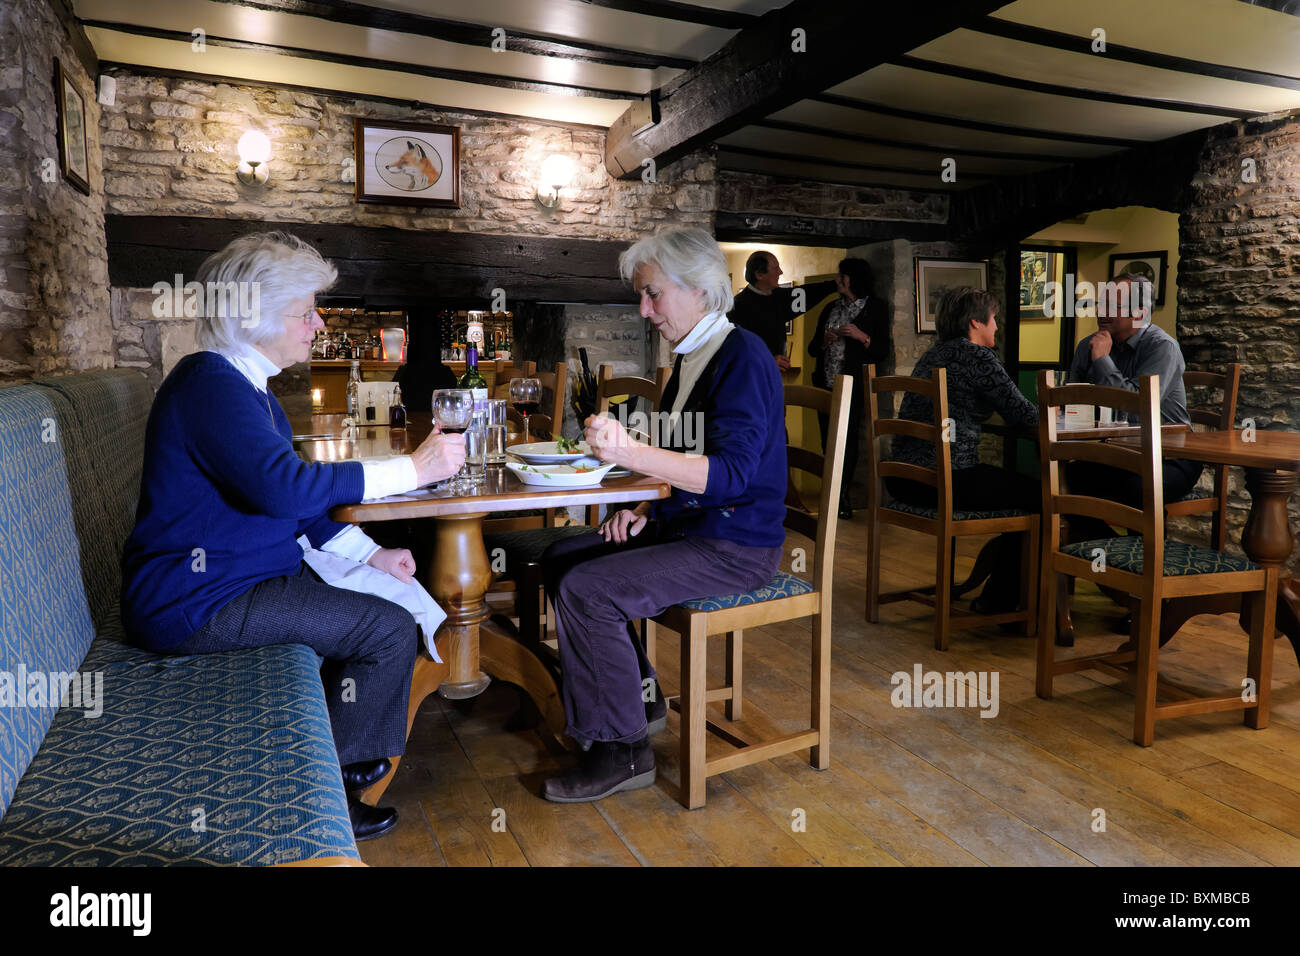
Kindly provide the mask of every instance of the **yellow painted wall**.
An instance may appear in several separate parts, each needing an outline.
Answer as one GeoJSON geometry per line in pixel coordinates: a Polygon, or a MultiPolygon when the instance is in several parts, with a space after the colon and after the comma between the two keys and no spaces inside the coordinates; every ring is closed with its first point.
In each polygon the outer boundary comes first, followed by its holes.
{"type": "MultiPolygon", "coordinates": [[[[1109,258],[1111,254],[1165,250],[1169,263],[1164,305],[1156,307],[1153,314],[1155,323],[1176,338],[1177,271],[1178,259],[1178,215],[1147,207],[1130,206],[1095,211],[1087,215],[1086,230],[1107,236],[1115,242],[1052,242],[1043,232],[1022,240],[1027,244],[1071,245],[1078,249],[1078,273],[1075,281],[1104,282],[1109,278],[1109,258]]],[[[1055,362],[1059,359],[1059,319],[1052,322],[1022,322],[1020,326],[1020,361],[1055,362]]],[[[1075,316],[1075,344],[1097,330],[1095,309],[1075,316]]]]}

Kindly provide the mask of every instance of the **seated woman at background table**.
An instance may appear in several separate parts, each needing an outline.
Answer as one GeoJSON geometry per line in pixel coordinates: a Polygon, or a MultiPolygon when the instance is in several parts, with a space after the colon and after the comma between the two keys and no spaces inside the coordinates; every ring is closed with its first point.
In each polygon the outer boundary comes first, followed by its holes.
{"type": "MultiPolygon", "coordinates": [[[[939,339],[920,359],[910,374],[928,380],[934,368],[946,368],[948,412],[956,428],[951,440],[952,494],[954,511],[993,511],[1011,509],[1041,512],[1041,491],[1038,479],[979,462],[980,426],[997,410],[1009,425],[1029,426],[1038,424],[1038,409],[1018,389],[999,360],[995,349],[997,300],[990,294],[970,286],[945,291],[937,307],[936,326],[939,339]]],[[[999,535],[993,572],[980,595],[970,604],[973,611],[992,614],[1015,609],[1019,602],[1022,531],[999,535]]],[[[894,437],[890,459],[931,469],[936,467],[934,442],[901,435],[894,437]]],[[[884,484],[894,500],[920,507],[936,508],[936,487],[890,476],[884,484]]],[[[926,423],[935,421],[931,399],[907,392],[900,406],[899,417],[926,423]]]]}
{"type": "Polygon", "coordinates": [[[631,622],[659,614],[679,601],[748,591],[768,583],[778,569],[785,539],[783,527],[787,481],[783,393],[778,371],[761,339],[726,320],[732,299],[727,263],[714,238],[699,229],[676,229],[640,241],[621,254],[620,269],[640,297],[641,313],[673,347],[676,365],[659,408],[698,421],[702,428],[674,430],[661,448],[633,442],[619,422],[604,415],[586,419],[586,439],[598,457],[670,483],[670,498],[611,513],[598,531],[557,542],[544,556],[548,593],[556,612],[567,733],[584,749],[577,768],[545,782],[543,796],[555,802],[582,802],[652,784],[656,775],[648,733],[662,728],[666,710],[651,667],[631,622]],[[703,434],[699,448],[686,450],[682,436],[703,434]]]}
{"type": "Polygon", "coordinates": [[[410,677],[417,646],[417,628],[411,612],[388,599],[325,584],[305,562],[301,535],[314,547],[411,583],[415,567],[409,551],[378,548],[358,527],[334,522],[326,516],[331,506],[407,491],[454,474],[464,460],[464,436],[433,434],[413,454],[383,462],[307,463],[294,451],[287,416],[267,388],[267,380],[288,366],[309,360],[312,338],[322,324],[313,306],[315,294],[333,284],[337,271],[309,246],[284,232],[243,236],[208,258],[195,276],[202,287],[246,290],[196,320],[196,343],[203,349],[180,360],[159,388],[149,417],[137,522],[123,553],[122,620],[135,643],[166,654],[198,654],[275,644],[305,643],[326,660],[322,676],[356,839],[375,837],[394,827],[397,812],[363,805],[353,796],[388,773],[390,757],[404,753],[410,677]]]}

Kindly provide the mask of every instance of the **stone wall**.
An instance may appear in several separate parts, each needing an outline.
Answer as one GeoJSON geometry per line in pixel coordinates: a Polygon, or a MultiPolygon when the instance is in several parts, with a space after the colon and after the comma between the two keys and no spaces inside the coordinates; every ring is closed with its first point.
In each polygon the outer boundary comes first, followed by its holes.
{"type": "Polygon", "coordinates": [[[717,200],[719,210],[837,219],[889,220],[916,222],[946,223],[948,215],[948,196],[938,193],[925,193],[908,190],[794,181],[766,175],[725,170],[717,172],[717,200]]]}
{"type": "MultiPolygon", "coordinates": [[[[660,337],[638,312],[635,306],[596,306],[570,305],[565,307],[564,340],[571,382],[581,369],[578,353],[579,347],[587,350],[590,371],[598,377],[601,364],[611,365],[616,376],[631,375],[648,377],[651,365],[655,363],[655,347],[660,337]]],[[[581,429],[571,408],[567,408],[564,433],[568,437],[577,437],[581,429]]]]}
{"type": "Polygon", "coordinates": [[[8,0],[0,9],[0,382],[113,365],[112,342],[108,320],[109,304],[104,228],[104,204],[95,80],[85,72],[68,39],[70,16],[59,0],[8,0]],[[57,118],[54,83],[54,58],[85,99],[90,193],[88,197],[62,178],[58,165],[57,118]]]}

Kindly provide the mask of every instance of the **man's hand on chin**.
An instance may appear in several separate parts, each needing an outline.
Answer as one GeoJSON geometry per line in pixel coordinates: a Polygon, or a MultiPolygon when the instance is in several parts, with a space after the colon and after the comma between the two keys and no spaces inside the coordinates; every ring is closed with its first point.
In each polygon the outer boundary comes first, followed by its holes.
{"type": "Polygon", "coordinates": [[[1090,341],[1090,354],[1091,360],[1095,362],[1100,358],[1110,354],[1112,346],[1112,338],[1110,332],[1102,330],[1093,335],[1090,341]]]}

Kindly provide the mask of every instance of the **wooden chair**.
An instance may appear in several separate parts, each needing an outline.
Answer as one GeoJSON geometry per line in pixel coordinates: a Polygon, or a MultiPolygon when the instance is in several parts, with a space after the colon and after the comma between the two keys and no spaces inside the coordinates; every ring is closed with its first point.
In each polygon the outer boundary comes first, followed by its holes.
{"type": "MultiPolygon", "coordinates": [[[[1241,366],[1235,363],[1228,367],[1226,374],[1198,371],[1186,371],[1182,377],[1190,398],[1191,389],[1198,387],[1220,390],[1224,396],[1219,408],[1189,407],[1188,411],[1193,423],[1219,430],[1230,430],[1235,427],[1236,409],[1241,366]]],[[[1195,488],[1182,500],[1166,503],[1164,512],[1170,517],[1208,513],[1212,515],[1211,546],[1218,551],[1224,550],[1226,542],[1227,473],[1228,465],[1214,465],[1212,490],[1195,488]]]]}
{"type": "MultiPolygon", "coordinates": [[[[547,391],[551,394],[551,401],[544,412],[540,411],[530,416],[530,431],[562,437],[563,415],[567,400],[567,363],[557,363],[553,372],[538,372],[536,363],[529,361],[523,363],[522,367],[515,367],[497,379],[491,397],[509,400],[509,382],[515,379],[529,377],[538,379],[544,391],[543,400],[547,391]]],[[[512,408],[508,407],[507,415],[510,420],[522,429],[522,417],[512,408]]]]}
{"type": "Polygon", "coordinates": [[[681,635],[681,694],[668,703],[681,714],[681,801],[689,810],[704,806],[706,778],[808,747],[811,765],[820,770],[829,768],[831,607],[840,476],[848,425],[853,379],[839,375],[833,391],[803,386],[785,386],[785,404],[827,413],[830,417],[826,457],[802,448],[787,446],[790,465],[815,474],[822,482],[818,516],[787,507],[784,527],[815,541],[814,570],[812,584],[781,571],[768,586],[746,594],[689,601],[673,606],[653,620],[681,635]],[[724,701],[728,721],[742,717],[742,630],[811,616],[812,687],[810,728],[764,742],[751,743],[710,720],[706,709],[709,702],[724,701]],[[726,635],[726,686],[707,689],[707,639],[718,634],[726,635]],[[706,756],[706,732],[711,732],[739,749],[711,760],[706,756]]]}
{"type": "Polygon", "coordinates": [[[1243,557],[1165,539],[1158,375],[1141,378],[1138,392],[1081,384],[1052,387],[1046,371],[1039,375],[1040,443],[1044,490],[1036,690],[1039,697],[1051,699],[1054,676],[1091,668],[1136,679],[1136,699],[1133,740],[1144,747],[1153,744],[1155,720],[1226,710],[1244,710],[1246,725],[1260,730],[1267,726],[1278,580],[1278,568],[1262,568],[1243,557]],[[1158,680],[1157,655],[1163,599],[1241,593],[1251,621],[1247,671],[1256,691],[1253,698],[1239,691],[1220,697],[1204,697],[1158,680]],[[1057,575],[1068,575],[1124,591],[1139,598],[1133,639],[1113,652],[1056,660],[1052,637],[1058,591],[1057,575]],[[1112,407],[1139,418],[1141,450],[1087,440],[1057,440],[1056,409],[1067,404],[1112,407]],[[1143,477],[1142,509],[1062,490],[1061,462],[1086,461],[1127,470],[1143,477]],[[1081,514],[1139,532],[1135,535],[1061,544],[1061,514],[1081,514]],[[1162,704],[1157,701],[1158,686],[1175,699],[1162,704]]]}
{"type": "MultiPolygon", "coordinates": [[[[604,364],[598,368],[596,414],[609,412],[612,397],[634,396],[643,400],[645,407],[641,410],[652,414],[660,411],[660,403],[672,371],[669,367],[659,367],[653,379],[631,376],[614,377],[612,365],[604,364]]],[[[587,512],[587,524],[597,526],[600,520],[600,506],[589,506],[587,512]]]]}
{"type": "Polygon", "coordinates": [[[1026,633],[1033,637],[1037,623],[1037,572],[1040,516],[1023,511],[971,512],[953,510],[950,442],[944,440],[943,424],[948,418],[946,368],[934,369],[931,379],[899,376],[878,377],[874,365],[866,366],[863,378],[867,412],[867,446],[871,500],[868,525],[866,618],[877,624],[881,605],[908,599],[935,608],[934,648],[947,650],[952,629],[984,626],[1012,622],[1024,622],[1026,633]],[[997,534],[1018,531],[1025,533],[1022,555],[1022,608],[1011,612],[983,615],[952,607],[956,539],[965,536],[997,534]],[[880,559],[883,524],[930,534],[936,538],[936,584],[932,587],[880,593],[880,559]],[[881,459],[880,439],[886,435],[906,435],[934,444],[935,469],[881,459]],[[899,418],[880,418],[876,396],[888,393],[913,393],[930,399],[935,424],[899,418]],[[936,488],[937,509],[884,501],[882,480],[887,477],[910,479],[936,488]]]}

